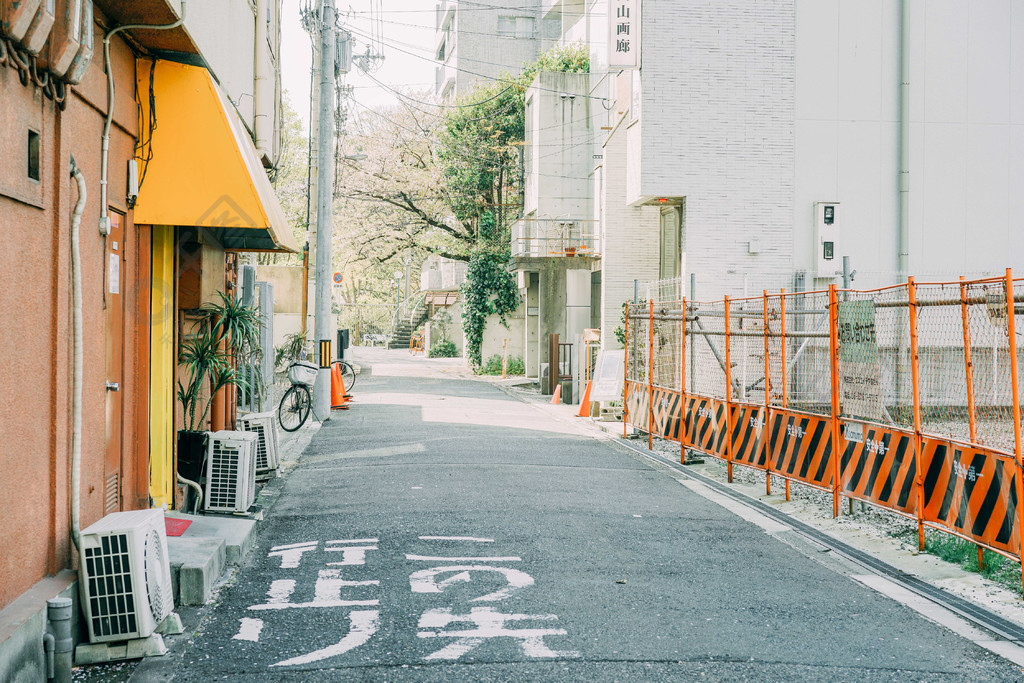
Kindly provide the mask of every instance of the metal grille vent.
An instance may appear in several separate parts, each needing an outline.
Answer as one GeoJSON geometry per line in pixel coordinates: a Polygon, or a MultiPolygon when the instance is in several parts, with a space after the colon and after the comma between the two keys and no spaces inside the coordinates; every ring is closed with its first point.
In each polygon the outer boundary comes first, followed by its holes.
{"type": "Polygon", "coordinates": [[[150,529],[145,541],[144,559],[147,590],[150,606],[155,621],[159,622],[169,615],[173,608],[173,598],[170,587],[164,582],[163,568],[168,562],[166,549],[159,533],[154,529],[150,529]]]}
{"type": "Polygon", "coordinates": [[[115,471],[108,475],[105,484],[105,510],[104,514],[115,512],[119,509],[119,472],[115,471]]]}
{"type": "Polygon", "coordinates": [[[137,633],[137,628],[128,540],[127,534],[113,534],[101,537],[101,543],[99,547],[85,549],[85,559],[89,584],[89,595],[93,633],[97,636],[107,636],[137,633]]]}
{"type": "Polygon", "coordinates": [[[274,466],[269,461],[267,443],[268,435],[266,432],[265,425],[260,421],[253,421],[248,425],[247,430],[257,434],[258,438],[256,448],[256,471],[272,469],[274,466]]]}
{"type": "Polygon", "coordinates": [[[207,488],[207,504],[208,508],[227,509],[236,509],[238,505],[238,484],[240,477],[241,452],[236,444],[227,444],[220,440],[214,440],[210,468],[210,475],[207,488]]]}

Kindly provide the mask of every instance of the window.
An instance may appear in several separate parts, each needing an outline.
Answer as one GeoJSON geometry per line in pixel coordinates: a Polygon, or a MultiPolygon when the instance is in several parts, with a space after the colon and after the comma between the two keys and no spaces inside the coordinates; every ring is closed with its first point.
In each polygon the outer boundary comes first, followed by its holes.
{"type": "Polygon", "coordinates": [[[40,181],[40,134],[29,129],[27,143],[27,174],[30,179],[40,181]]]}
{"type": "Polygon", "coordinates": [[[525,39],[532,39],[535,35],[535,21],[533,17],[499,16],[497,34],[501,37],[511,37],[525,39]]]}

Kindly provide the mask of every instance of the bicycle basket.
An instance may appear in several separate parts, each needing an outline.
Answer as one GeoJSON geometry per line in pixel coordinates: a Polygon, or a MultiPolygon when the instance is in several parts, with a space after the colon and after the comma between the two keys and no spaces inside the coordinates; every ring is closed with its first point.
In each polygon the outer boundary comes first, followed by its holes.
{"type": "Polygon", "coordinates": [[[312,387],[317,376],[318,370],[317,365],[303,361],[298,361],[290,365],[288,373],[289,379],[292,384],[303,385],[308,387],[312,387]]]}

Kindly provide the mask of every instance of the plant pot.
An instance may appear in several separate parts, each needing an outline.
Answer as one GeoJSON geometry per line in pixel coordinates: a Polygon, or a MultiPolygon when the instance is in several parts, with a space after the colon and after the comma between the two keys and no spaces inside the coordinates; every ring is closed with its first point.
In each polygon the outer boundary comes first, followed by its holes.
{"type": "Polygon", "coordinates": [[[205,461],[208,443],[209,432],[200,431],[179,430],[177,434],[177,472],[183,477],[197,483],[204,473],[203,468],[205,461]]]}

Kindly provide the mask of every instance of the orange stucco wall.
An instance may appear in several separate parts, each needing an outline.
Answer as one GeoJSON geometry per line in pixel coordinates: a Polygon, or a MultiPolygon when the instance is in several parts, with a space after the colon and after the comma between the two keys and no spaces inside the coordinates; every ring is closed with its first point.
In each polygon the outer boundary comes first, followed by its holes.
{"type": "MultiPolygon", "coordinates": [[[[0,67],[0,148],[5,158],[0,167],[0,386],[4,391],[0,414],[0,609],[42,578],[74,564],[69,528],[71,429],[71,357],[70,218],[78,193],[68,169],[72,154],[87,180],[88,199],[81,226],[84,316],[83,455],[81,491],[83,528],[103,516],[106,440],[106,331],[104,305],[105,242],[98,232],[101,131],[107,100],[101,55],[96,55],[82,84],[69,92],[67,109],[62,112],[35,87],[22,85],[14,68],[0,67]],[[42,135],[41,181],[27,179],[25,160],[29,126],[42,135]]],[[[111,136],[109,204],[127,215],[120,289],[125,296],[123,400],[125,416],[119,427],[124,445],[121,508],[135,509],[149,505],[145,487],[148,449],[148,248],[148,231],[134,227],[125,203],[126,161],[133,156],[138,125],[135,98],[135,59],[125,44],[116,38],[111,45],[116,85],[114,129],[111,136]]]]}

